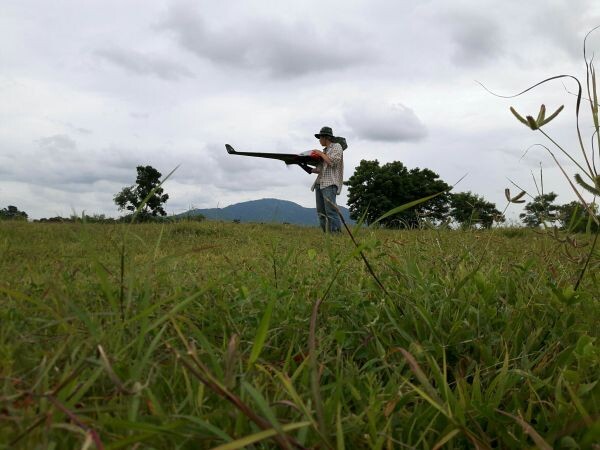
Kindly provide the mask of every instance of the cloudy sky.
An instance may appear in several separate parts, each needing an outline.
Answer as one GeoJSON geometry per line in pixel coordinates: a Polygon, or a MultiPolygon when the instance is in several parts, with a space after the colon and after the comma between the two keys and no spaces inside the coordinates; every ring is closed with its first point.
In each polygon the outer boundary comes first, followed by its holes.
{"type": "MultiPolygon", "coordinates": [[[[14,204],[34,218],[77,213],[119,215],[112,198],[123,186],[134,184],[137,164],[152,165],[165,175],[180,165],[164,187],[170,195],[166,210],[171,213],[268,197],[290,200],[305,206],[314,206],[311,177],[297,167],[285,167],[281,162],[226,155],[225,142],[242,151],[295,152],[317,148],[313,134],[326,124],[350,143],[345,155],[346,180],[362,159],[376,159],[383,163],[399,160],[409,167],[431,168],[451,185],[466,174],[456,190],[477,192],[504,208],[504,189],[510,186],[509,178],[535,195],[533,177],[543,168],[544,190],[558,192],[560,203],[574,199],[566,180],[544,150],[530,145],[548,142],[516,121],[507,108],[512,105],[523,113],[536,115],[541,102],[551,110],[565,103],[565,111],[544,130],[581,160],[575,133],[575,83],[556,81],[510,101],[490,95],[476,81],[501,94],[513,94],[540,80],[558,74],[572,74],[585,81],[582,44],[585,34],[600,22],[600,3],[596,0],[551,0],[535,2],[486,0],[358,1],[144,1],[3,0],[0,6],[0,208],[14,204]]],[[[588,40],[589,52],[600,51],[599,31],[588,40]]],[[[581,118],[587,144],[591,125],[587,111],[581,118]]],[[[569,173],[575,168],[561,157],[569,173]]],[[[345,189],[338,202],[346,203],[345,189]]]]}

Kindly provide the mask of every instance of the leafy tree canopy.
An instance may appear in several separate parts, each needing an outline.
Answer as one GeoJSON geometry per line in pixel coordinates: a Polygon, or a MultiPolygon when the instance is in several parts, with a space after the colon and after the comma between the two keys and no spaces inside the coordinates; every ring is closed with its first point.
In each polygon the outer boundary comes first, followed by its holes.
{"type": "Polygon", "coordinates": [[[430,220],[439,221],[444,219],[448,211],[448,203],[450,186],[440,179],[438,174],[428,169],[422,169],[416,168],[409,170],[398,160],[381,166],[377,160],[372,161],[362,160],[354,173],[345,184],[348,188],[348,203],[351,217],[355,220],[359,220],[364,214],[366,223],[371,223],[388,211],[402,205],[440,192],[444,193],[428,201],[389,217],[380,222],[383,226],[397,228],[418,226],[420,218],[426,218],[430,220]]]}
{"type": "Polygon", "coordinates": [[[450,216],[459,224],[464,227],[472,227],[479,226],[483,228],[491,228],[494,221],[500,222],[504,222],[505,219],[501,212],[497,210],[495,204],[487,201],[481,196],[467,192],[460,192],[455,194],[450,194],[450,216]]]}
{"type": "Polygon", "coordinates": [[[28,216],[24,211],[19,211],[17,207],[10,204],[9,206],[0,210],[0,220],[27,220],[28,216]]]}
{"type": "Polygon", "coordinates": [[[164,190],[160,187],[159,188],[161,173],[149,165],[147,166],[137,166],[137,176],[135,185],[124,187],[119,193],[114,196],[114,201],[120,210],[136,211],[145,200],[146,201],[139,213],[139,218],[143,220],[147,217],[165,216],[166,213],[162,206],[169,198],[169,194],[163,194],[164,190]]]}
{"type": "MultiPolygon", "coordinates": [[[[598,232],[600,228],[592,219],[587,209],[582,206],[578,201],[572,201],[572,202],[559,206],[559,219],[561,228],[569,231],[570,232],[586,232],[588,229],[593,232],[598,232]]],[[[597,205],[593,204],[589,206],[595,215],[598,215],[598,210],[597,205]]]]}
{"type": "Polygon", "coordinates": [[[534,197],[533,201],[526,204],[524,208],[525,212],[518,215],[526,226],[535,228],[542,224],[548,222],[552,223],[558,220],[559,205],[554,203],[557,197],[557,194],[551,192],[546,194],[542,194],[534,197]]]}

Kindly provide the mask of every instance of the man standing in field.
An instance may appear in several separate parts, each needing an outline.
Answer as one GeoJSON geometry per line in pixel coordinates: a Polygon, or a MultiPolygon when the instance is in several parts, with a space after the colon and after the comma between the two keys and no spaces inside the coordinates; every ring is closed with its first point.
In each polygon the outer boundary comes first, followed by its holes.
{"type": "Polygon", "coordinates": [[[320,162],[312,172],[318,175],[311,189],[316,195],[316,207],[319,220],[323,232],[328,232],[337,233],[341,231],[341,222],[335,207],[336,201],[336,196],[340,194],[343,181],[343,147],[338,143],[334,142],[335,138],[331,127],[322,127],[319,133],[314,136],[319,139],[320,145],[324,147],[323,150],[313,150],[313,155],[320,157],[320,162]]]}

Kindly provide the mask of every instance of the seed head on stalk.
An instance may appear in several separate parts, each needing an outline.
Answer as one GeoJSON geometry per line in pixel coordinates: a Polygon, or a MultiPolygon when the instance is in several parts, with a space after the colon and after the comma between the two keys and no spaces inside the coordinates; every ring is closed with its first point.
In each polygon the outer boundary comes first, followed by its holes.
{"type": "Polygon", "coordinates": [[[526,193],[525,191],[521,191],[520,193],[513,197],[511,197],[510,189],[509,188],[505,188],[505,196],[508,202],[511,203],[525,203],[525,200],[522,200],[522,198],[526,193]]]}
{"type": "Polygon", "coordinates": [[[580,174],[575,174],[575,176],[574,177],[577,183],[589,192],[596,196],[600,196],[600,175],[593,176],[593,180],[594,184],[593,186],[584,181],[580,174]]]}
{"type": "Polygon", "coordinates": [[[538,114],[537,119],[534,119],[533,116],[527,116],[524,119],[511,105],[510,110],[515,117],[521,122],[528,127],[533,130],[537,130],[548,123],[556,117],[563,109],[565,105],[561,105],[553,114],[546,118],[545,116],[546,112],[546,108],[544,104],[540,105],[540,110],[538,114]]]}

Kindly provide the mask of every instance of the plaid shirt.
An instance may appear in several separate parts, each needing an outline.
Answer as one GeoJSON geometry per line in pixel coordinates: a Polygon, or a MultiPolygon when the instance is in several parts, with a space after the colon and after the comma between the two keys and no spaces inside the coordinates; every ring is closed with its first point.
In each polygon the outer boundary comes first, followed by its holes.
{"type": "Polygon", "coordinates": [[[332,160],[332,165],[329,165],[322,160],[316,167],[318,175],[310,190],[313,191],[318,184],[321,189],[333,185],[337,186],[337,196],[341,193],[343,182],[343,150],[340,144],[332,143],[322,151],[332,160]]]}

